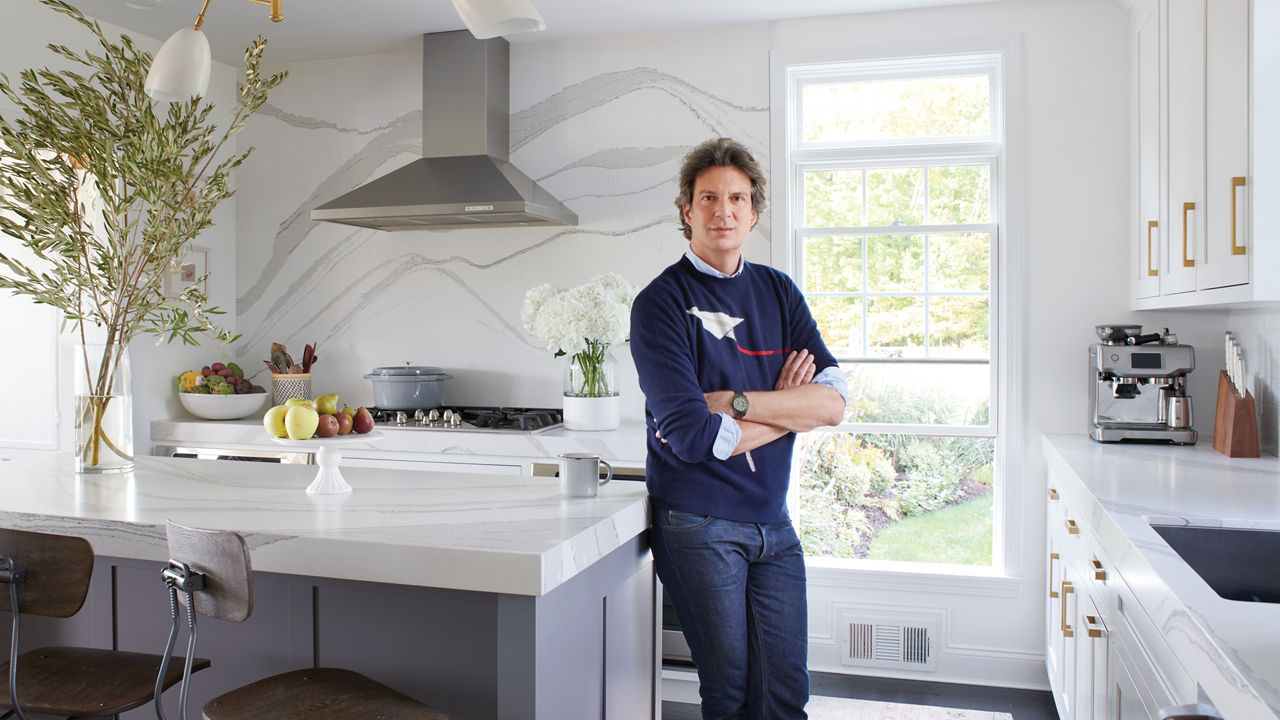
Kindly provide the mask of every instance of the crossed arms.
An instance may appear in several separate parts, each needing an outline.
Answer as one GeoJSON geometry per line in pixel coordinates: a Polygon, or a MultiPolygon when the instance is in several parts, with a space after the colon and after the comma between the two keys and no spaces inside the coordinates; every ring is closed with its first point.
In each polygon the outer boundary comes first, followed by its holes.
{"type": "MultiPolygon", "coordinates": [[[[772,391],[754,391],[745,393],[749,402],[749,409],[745,417],[736,420],[741,430],[741,436],[731,455],[738,455],[774,441],[789,432],[804,432],[818,427],[836,425],[842,421],[845,408],[844,398],[834,388],[811,383],[815,373],[814,357],[806,350],[789,353],[772,391]]],[[[709,412],[732,414],[731,403],[734,393],[730,390],[705,393],[709,412]]]]}

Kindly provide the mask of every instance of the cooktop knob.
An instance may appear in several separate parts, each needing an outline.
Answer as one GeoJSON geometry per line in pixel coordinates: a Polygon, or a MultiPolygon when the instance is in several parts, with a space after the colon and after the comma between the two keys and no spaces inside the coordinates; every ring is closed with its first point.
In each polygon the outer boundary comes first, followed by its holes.
{"type": "Polygon", "coordinates": [[[403,425],[407,424],[408,418],[407,414],[403,411],[396,411],[395,422],[398,425],[403,425]]]}

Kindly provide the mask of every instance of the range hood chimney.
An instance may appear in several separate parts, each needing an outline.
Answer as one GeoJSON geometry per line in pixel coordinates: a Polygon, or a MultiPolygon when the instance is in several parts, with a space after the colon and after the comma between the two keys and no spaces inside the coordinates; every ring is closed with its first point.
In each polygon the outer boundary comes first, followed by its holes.
{"type": "Polygon", "coordinates": [[[467,30],[423,35],[423,157],[311,210],[311,219],[386,231],[576,225],[578,216],[509,162],[509,43],[502,37],[478,41],[467,30]]]}

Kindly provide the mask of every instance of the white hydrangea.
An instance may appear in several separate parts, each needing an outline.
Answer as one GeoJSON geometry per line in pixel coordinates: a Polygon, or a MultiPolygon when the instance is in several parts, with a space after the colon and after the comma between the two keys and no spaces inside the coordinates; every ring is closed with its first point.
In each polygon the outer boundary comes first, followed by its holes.
{"type": "Polygon", "coordinates": [[[631,304],[639,291],[617,273],[607,273],[591,279],[583,285],[567,290],[548,285],[540,285],[529,290],[525,295],[521,318],[526,329],[544,343],[549,351],[574,355],[587,349],[588,342],[615,344],[628,340],[631,304]]]}

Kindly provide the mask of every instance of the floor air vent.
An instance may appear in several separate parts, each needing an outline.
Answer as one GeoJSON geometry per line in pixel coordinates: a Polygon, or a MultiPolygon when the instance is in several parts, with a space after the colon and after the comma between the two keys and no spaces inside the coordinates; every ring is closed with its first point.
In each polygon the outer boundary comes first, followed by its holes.
{"type": "Polygon", "coordinates": [[[921,621],[914,619],[908,621],[845,615],[841,620],[847,634],[843,641],[845,651],[843,659],[844,664],[876,667],[933,671],[935,667],[933,645],[938,632],[938,623],[931,618],[921,621]]]}

